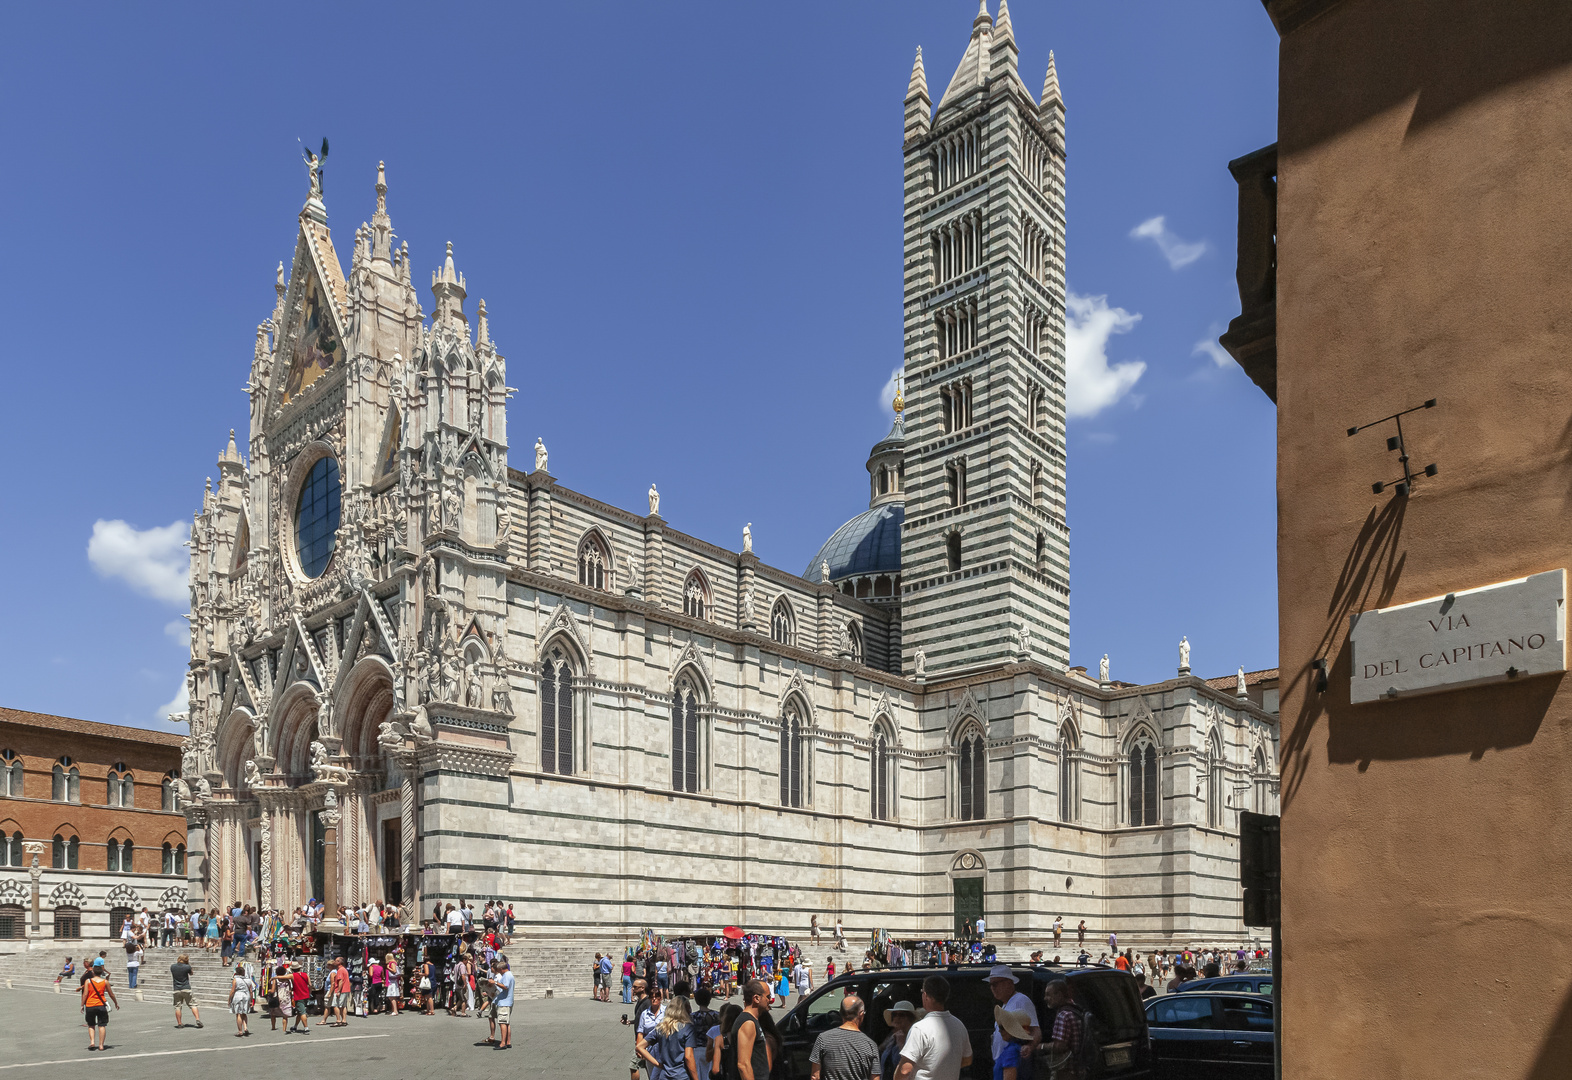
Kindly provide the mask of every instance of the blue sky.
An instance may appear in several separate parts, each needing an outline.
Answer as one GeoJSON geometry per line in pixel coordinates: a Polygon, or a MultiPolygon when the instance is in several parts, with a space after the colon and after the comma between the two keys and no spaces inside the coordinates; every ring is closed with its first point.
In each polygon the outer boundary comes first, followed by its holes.
{"type": "MultiPolygon", "coordinates": [[[[542,436],[562,484],[637,509],[653,480],[674,527],[735,548],[748,521],[763,559],[799,572],[829,533],[867,504],[866,451],[890,426],[884,386],[901,359],[901,104],[918,45],[938,96],[965,48],[975,7],[966,0],[689,4],[580,1],[574,4],[29,6],[9,12],[0,196],[0,286],[13,300],[4,357],[8,407],[0,431],[0,561],[10,569],[0,623],[0,705],[154,727],[183,677],[183,532],[231,428],[246,429],[245,383],[257,324],[271,313],[275,265],[290,258],[306,181],[296,140],[331,139],[325,199],[341,252],[374,207],[375,162],[387,161],[390,212],[424,282],[451,240],[473,302],[483,297],[515,387],[508,421],[515,465],[542,436]]],[[[1069,476],[1073,663],[1111,654],[1113,677],[1145,682],[1173,674],[1180,634],[1188,634],[1201,675],[1276,665],[1274,409],[1210,343],[1239,309],[1233,279],[1235,193],[1225,162],[1275,140],[1276,37],[1258,3],[1018,2],[1011,10],[1025,84],[1036,90],[1053,48],[1068,109],[1068,273],[1073,327],[1069,476]]]]}

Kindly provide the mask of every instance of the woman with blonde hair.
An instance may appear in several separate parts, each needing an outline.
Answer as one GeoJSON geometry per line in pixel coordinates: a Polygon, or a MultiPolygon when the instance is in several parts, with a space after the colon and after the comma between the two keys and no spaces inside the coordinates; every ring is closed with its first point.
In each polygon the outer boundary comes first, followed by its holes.
{"type": "Polygon", "coordinates": [[[662,1017],[647,1037],[638,1044],[639,1055],[650,1063],[649,1080],[686,1080],[697,1075],[691,1028],[691,1013],[687,997],[673,996],[666,999],[662,1017]]]}
{"type": "Polygon", "coordinates": [[[402,972],[394,953],[389,952],[384,959],[384,968],[386,983],[386,997],[389,1009],[395,1016],[399,1014],[403,988],[402,972]]]}

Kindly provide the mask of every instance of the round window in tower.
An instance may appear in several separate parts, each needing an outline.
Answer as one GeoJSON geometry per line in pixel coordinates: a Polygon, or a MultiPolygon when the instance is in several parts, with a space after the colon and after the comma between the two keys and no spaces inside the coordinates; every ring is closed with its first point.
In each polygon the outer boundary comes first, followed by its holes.
{"type": "Polygon", "coordinates": [[[333,457],[323,457],[313,464],[298,497],[295,516],[298,557],[302,571],[310,578],[318,577],[327,565],[336,545],[336,533],[340,523],[340,504],[341,490],[338,465],[333,457]]]}

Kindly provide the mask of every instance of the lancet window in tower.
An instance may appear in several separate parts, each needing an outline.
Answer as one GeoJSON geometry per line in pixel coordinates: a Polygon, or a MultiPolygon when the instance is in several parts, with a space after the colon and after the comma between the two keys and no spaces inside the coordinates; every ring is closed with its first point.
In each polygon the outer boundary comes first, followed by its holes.
{"type": "Polygon", "coordinates": [[[979,264],[982,239],[980,216],[974,211],[936,228],[933,233],[933,254],[937,282],[943,282],[971,271],[979,264]]]}
{"type": "Polygon", "coordinates": [[[947,491],[951,507],[958,507],[965,504],[967,500],[966,465],[961,459],[949,463],[945,466],[947,491]]]}
{"type": "Polygon", "coordinates": [[[974,347],[977,343],[977,304],[972,300],[959,303],[938,312],[935,317],[939,346],[940,359],[951,357],[974,347]]]}
{"type": "Polygon", "coordinates": [[[1027,420],[1029,429],[1035,432],[1044,432],[1047,422],[1047,402],[1046,391],[1040,386],[1034,383],[1029,385],[1028,397],[1027,420]]]}
{"type": "Polygon", "coordinates": [[[1052,325],[1047,315],[1037,306],[1029,302],[1023,305],[1023,337],[1026,350],[1031,355],[1041,357],[1051,343],[1051,331],[1052,325]]]}
{"type": "Polygon", "coordinates": [[[560,646],[553,648],[542,663],[540,677],[542,770],[569,776],[574,772],[573,698],[572,669],[566,654],[560,646]]]}
{"type": "Polygon", "coordinates": [[[1022,257],[1024,271],[1029,278],[1038,282],[1046,281],[1051,264],[1050,259],[1052,248],[1051,234],[1042,226],[1030,217],[1023,215],[1021,229],[1022,257]]]}
{"type": "Polygon", "coordinates": [[[980,732],[973,730],[961,739],[958,749],[958,816],[959,820],[979,820],[986,817],[986,757],[985,744],[980,732]]]}
{"type": "Polygon", "coordinates": [[[890,821],[891,796],[890,741],[886,730],[881,722],[876,729],[872,745],[870,785],[870,809],[872,820],[890,821]]]}
{"type": "Polygon", "coordinates": [[[1039,190],[1045,186],[1050,175],[1049,168],[1050,155],[1046,145],[1040,138],[1026,131],[1021,141],[1020,160],[1021,171],[1030,185],[1039,190]]]}
{"type": "Polygon", "coordinates": [[[980,129],[973,123],[941,140],[933,148],[931,156],[937,190],[942,190],[971,176],[978,171],[983,150],[980,129]]]}
{"type": "Polygon", "coordinates": [[[947,433],[969,426],[973,423],[973,396],[972,383],[969,378],[956,380],[940,389],[943,429],[947,433]]]}

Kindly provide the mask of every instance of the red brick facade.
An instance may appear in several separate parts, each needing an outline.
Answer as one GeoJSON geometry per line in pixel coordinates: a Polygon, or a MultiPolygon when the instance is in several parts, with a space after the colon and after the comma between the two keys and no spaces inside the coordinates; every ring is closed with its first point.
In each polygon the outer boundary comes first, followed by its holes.
{"type": "Polygon", "coordinates": [[[178,735],[0,708],[0,839],[0,866],[9,869],[27,865],[16,837],[46,844],[39,864],[46,869],[73,869],[97,872],[124,872],[125,842],[131,842],[131,874],[168,874],[171,884],[183,883],[186,824],[183,813],[173,808],[173,792],[164,785],[179,772],[181,739],[178,735]],[[57,836],[68,849],[72,837],[77,839],[76,866],[55,866],[57,836]],[[59,764],[67,798],[57,799],[55,768],[59,764]],[[163,846],[179,856],[179,866],[169,865],[163,846]],[[16,762],[21,764],[21,793],[16,794],[16,762]],[[129,806],[119,803],[126,790],[129,779],[129,806]],[[113,839],[118,849],[112,861],[108,845],[113,839]],[[76,772],[74,800],[70,789],[72,769],[76,772]],[[116,779],[116,792],[110,792],[111,773],[116,779]]]}

